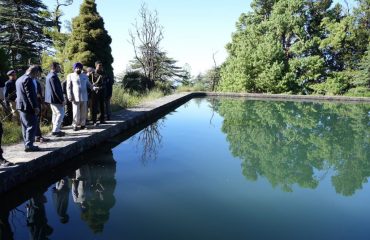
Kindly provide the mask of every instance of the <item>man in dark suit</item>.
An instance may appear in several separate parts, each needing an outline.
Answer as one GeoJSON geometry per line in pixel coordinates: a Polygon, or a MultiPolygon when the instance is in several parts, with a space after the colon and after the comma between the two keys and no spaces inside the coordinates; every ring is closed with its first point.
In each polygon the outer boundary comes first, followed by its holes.
{"type": "Polygon", "coordinates": [[[106,123],[104,118],[105,116],[105,94],[107,77],[104,71],[102,62],[98,60],[95,64],[96,69],[95,72],[94,72],[89,75],[89,79],[92,85],[94,90],[91,92],[92,108],[92,120],[94,125],[96,126],[98,125],[97,120],[97,114],[99,110],[100,112],[100,117],[99,115],[100,124],[104,124],[106,123]]]}
{"type": "Polygon", "coordinates": [[[17,110],[19,111],[20,119],[22,127],[22,131],[25,147],[25,151],[28,152],[40,151],[39,147],[33,145],[35,138],[37,123],[37,116],[40,111],[40,107],[37,98],[36,90],[37,86],[34,84],[33,80],[39,77],[41,73],[40,70],[41,68],[37,65],[32,65],[27,69],[26,74],[19,78],[16,83],[16,92],[17,96],[16,103],[17,110]]]}
{"type": "Polygon", "coordinates": [[[60,64],[54,61],[51,65],[51,69],[50,73],[46,76],[45,97],[45,102],[50,104],[52,112],[52,135],[57,137],[61,137],[65,135],[65,133],[61,131],[61,126],[64,116],[64,99],[62,87],[58,74],[61,70],[60,64]]]}
{"type": "Polygon", "coordinates": [[[17,77],[16,72],[15,70],[11,70],[7,72],[9,79],[5,84],[4,91],[4,101],[7,106],[11,111],[10,118],[9,117],[10,120],[19,119],[18,113],[16,110],[16,86],[16,81],[17,77]]]}

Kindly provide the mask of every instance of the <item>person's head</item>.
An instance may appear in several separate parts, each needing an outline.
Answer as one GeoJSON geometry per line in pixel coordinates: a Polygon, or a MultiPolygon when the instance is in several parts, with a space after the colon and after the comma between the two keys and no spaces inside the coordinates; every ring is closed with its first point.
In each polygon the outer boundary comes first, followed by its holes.
{"type": "Polygon", "coordinates": [[[7,72],[7,77],[8,75],[9,80],[16,80],[17,79],[16,72],[15,70],[11,70],[7,72]]]}
{"type": "Polygon", "coordinates": [[[73,66],[74,72],[78,74],[81,74],[83,69],[83,67],[82,63],[78,62],[76,62],[73,66]]]}
{"type": "Polygon", "coordinates": [[[51,71],[58,73],[61,72],[61,67],[59,63],[57,62],[52,62],[50,66],[51,71]]]}
{"type": "Polygon", "coordinates": [[[88,76],[93,73],[94,73],[95,69],[91,67],[88,67],[86,70],[87,73],[86,73],[88,76]]]}
{"type": "Polygon", "coordinates": [[[26,70],[26,74],[30,76],[31,78],[36,79],[40,77],[42,72],[42,68],[38,65],[32,65],[26,70]]]}
{"type": "Polygon", "coordinates": [[[97,73],[99,71],[103,71],[103,65],[101,61],[97,61],[95,62],[95,66],[97,73]]]}

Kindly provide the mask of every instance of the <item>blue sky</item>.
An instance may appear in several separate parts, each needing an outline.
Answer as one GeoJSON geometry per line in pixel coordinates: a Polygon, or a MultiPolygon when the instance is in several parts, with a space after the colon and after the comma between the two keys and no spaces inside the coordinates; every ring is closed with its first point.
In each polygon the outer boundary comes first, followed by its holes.
{"type": "MultiPolygon", "coordinates": [[[[168,56],[178,60],[178,65],[183,66],[186,62],[191,66],[192,74],[195,75],[200,72],[204,72],[213,66],[212,54],[217,51],[216,60],[219,65],[224,61],[227,55],[225,46],[231,39],[232,32],[235,31],[235,24],[241,13],[250,11],[250,6],[251,0],[185,0],[181,1],[171,0],[147,0],[145,2],[150,10],[157,10],[160,24],[164,27],[164,38],[162,43],[162,47],[168,54],[168,56]]],[[[115,74],[120,74],[126,69],[129,62],[133,57],[133,49],[129,41],[129,29],[133,29],[132,25],[138,17],[138,12],[143,1],[135,0],[96,0],[99,13],[104,19],[106,28],[113,40],[111,47],[114,60],[113,66],[115,74]]],[[[73,5],[62,9],[65,14],[62,20],[69,20],[78,15],[80,5],[83,0],[74,0],[73,5]]],[[[51,8],[55,3],[55,0],[44,0],[45,4],[51,8]]],[[[334,2],[344,2],[338,0],[334,2]]],[[[349,0],[350,3],[354,2],[349,0]]]]}

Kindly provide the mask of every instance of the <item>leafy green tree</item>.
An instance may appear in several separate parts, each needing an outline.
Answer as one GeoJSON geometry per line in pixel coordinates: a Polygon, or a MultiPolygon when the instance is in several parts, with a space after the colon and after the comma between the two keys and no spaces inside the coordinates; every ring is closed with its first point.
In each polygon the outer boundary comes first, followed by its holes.
{"type": "Polygon", "coordinates": [[[151,86],[152,82],[148,78],[138,71],[130,71],[125,74],[121,80],[122,87],[126,90],[133,92],[137,92],[142,93],[152,88],[154,86],[151,86]]]}
{"type": "Polygon", "coordinates": [[[105,70],[109,77],[114,78],[112,65],[113,61],[110,44],[111,44],[112,40],[104,26],[104,21],[97,11],[97,6],[94,0],[84,0],[81,6],[79,15],[72,20],[72,32],[66,45],[66,53],[70,61],[74,62],[78,61],[82,63],[86,66],[94,66],[95,61],[100,60],[103,64],[105,70]]]}
{"type": "MultiPolygon", "coordinates": [[[[42,62],[41,62],[43,69],[49,69],[50,65],[53,61],[59,62],[62,66],[62,68],[67,70],[66,73],[69,73],[69,69],[71,68],[72,62],[68,58],[66,50],[66,44],[71,34],[70,28],[63,32],[61,30],[62,27],[61,22],[61,18],[63,15],[61,8],[67,6],[71,5],[73,1],[69,0],[62,1],[56,0],[55,8],[49,12],[47,16],[49,20],[52,24],[52,27],[45,29],[45,33],[52,39],[52,46],[42,53],[41,60],[42,58],[42,62]]],[[[61,74],[64,75],[64,73],[61,74]]]]}
{"type": "Polygon", "coordinates": [[[356,86],[357,73],[369,42],[369,0],[359,0],[359,6],[352,12],[345,12],[340,4],[333,5],[333,0],[287,0],[283,1],[263,0],[256,0],[252,2],[253,12],[241,14],[231,41],[226,47],[229,55],[221,70],[221,80],[218,86],[219,91],[236,91],[282,93],[294,93],[309,94],[313,93],[328,94],[344,94],[356,86]]]}
{"type": "Polygon", "coordinates": [[[0,14],[1,18],[0,33],[0,47],[4,49],[9,58],[10,66],[13,68],[25,68],[31,63],[39,63],[42,51],[50,45],[50,40],[46,35],[43,30],[51,26],[51,23],[46,19],[47,9],[41,0],[20,0],[16,1],[6,0],[0,0],[0,14]]]}

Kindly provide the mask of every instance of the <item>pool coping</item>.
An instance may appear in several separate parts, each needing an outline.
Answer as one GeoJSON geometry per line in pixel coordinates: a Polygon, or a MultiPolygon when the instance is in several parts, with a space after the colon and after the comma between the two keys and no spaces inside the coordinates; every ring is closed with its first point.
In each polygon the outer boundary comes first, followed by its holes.
{"type": "Polygon", "coordinates": [[[12,167],[0,169],[0,194],[4,194],[34,178],[61,165],[70,159],[84,152],[97,146],[103,142],[136,126],[173,110],[179,106],[193,98],[202,97],[225,97],[270,100],[313,101],[345,102],[352,103],[370,103],[370,98],[331,96],[315,96],[271,94],[233,93],[195,92],[182,92],[163,97],[152,101],[141,104],[135,107],[122,110],[114,114],[112,121],[108,121],[108,123],[97,128],[89,127],[89,129],[77,132],[73,132],[71,127],[63,129],[66,133],[66,137],[58,138],[49,136],[51,141],[38,145],[45,150],[41,152],[31,153],[25,153],[23,143],[20,143],[4,147],[4,157],[10,161],[18,164],[12,167]]]}

